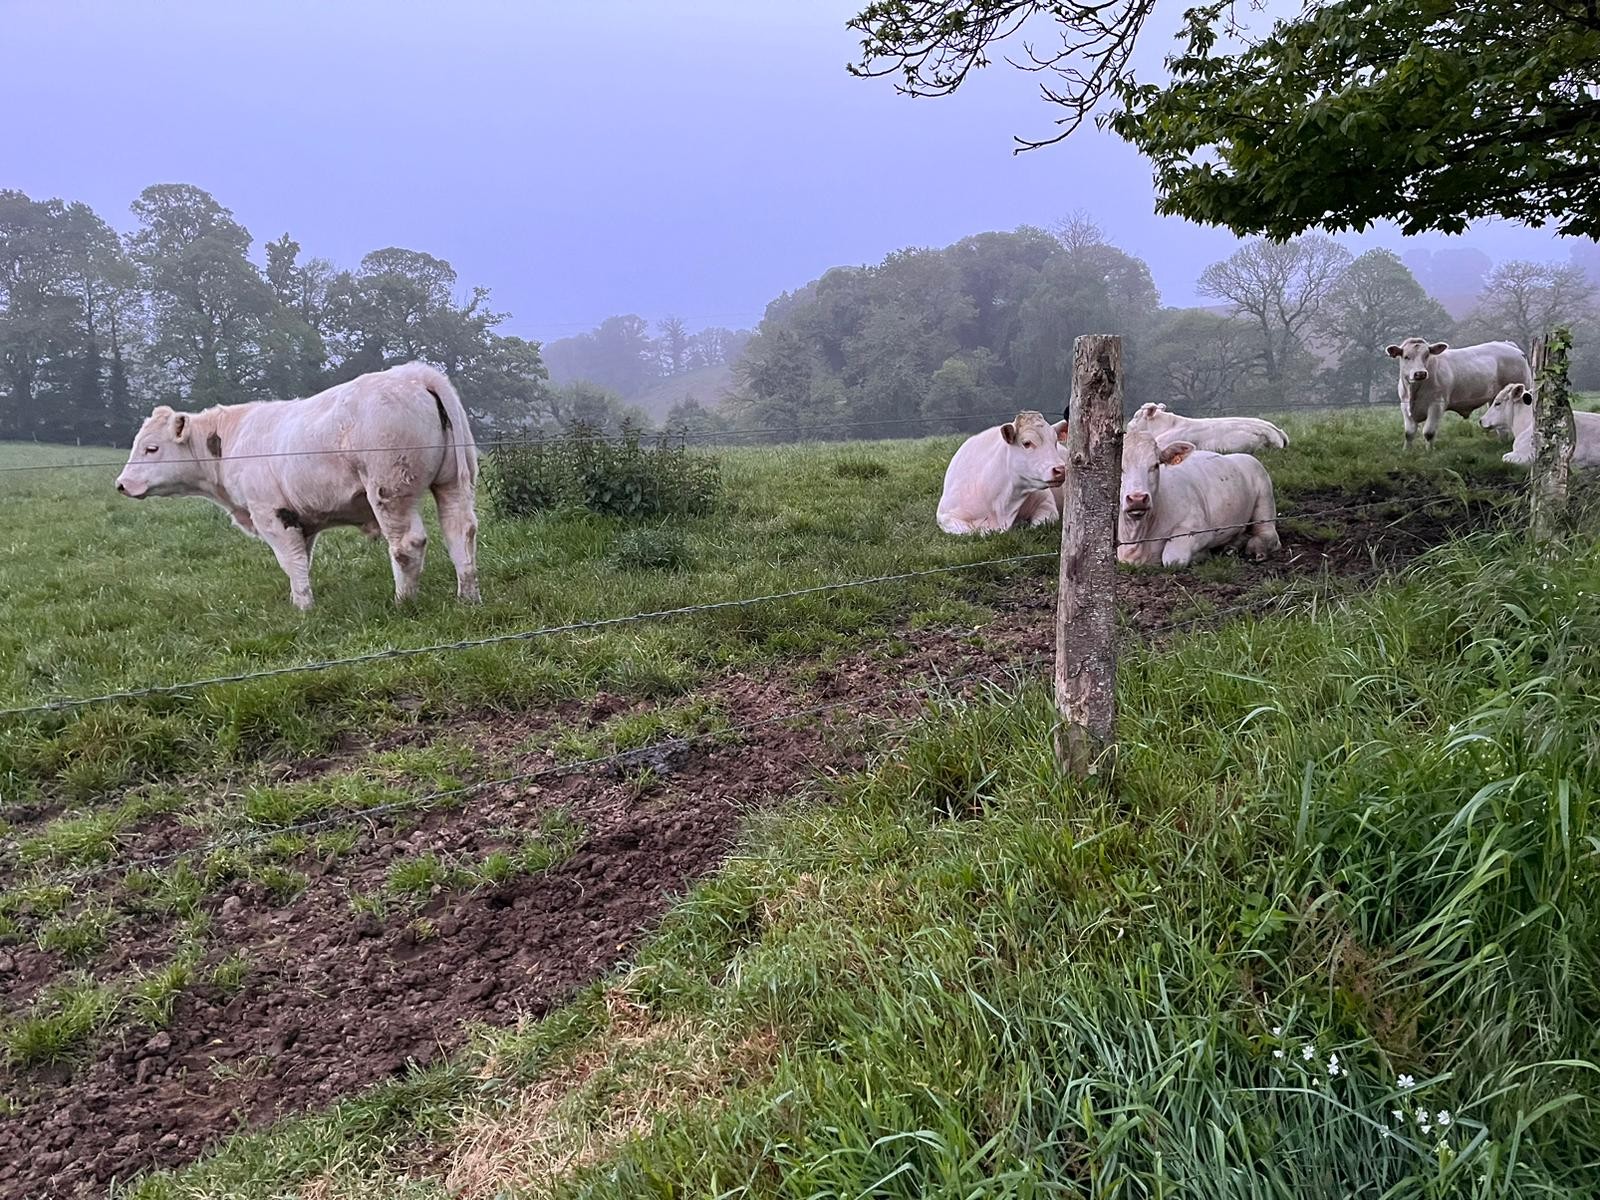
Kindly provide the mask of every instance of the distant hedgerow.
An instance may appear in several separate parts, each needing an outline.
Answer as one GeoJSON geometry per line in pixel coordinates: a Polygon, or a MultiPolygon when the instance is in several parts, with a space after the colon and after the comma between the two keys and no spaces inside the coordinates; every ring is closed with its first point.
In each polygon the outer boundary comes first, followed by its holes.
{"type": "Polygon", "coordinates": [[[664,517],[700,515],[713,509],[721,490],[720,464],[717,458],[670,444],[664,435],[648,446],[640,430],[625,424],[617,439],[602,438],[594,427],[575,423],[565,434],[498,449],[488,458],[483,483],[491,510],[501,517],[523,517],[551,509],[579,508],[603,515],[627,517],[664,517]]]}

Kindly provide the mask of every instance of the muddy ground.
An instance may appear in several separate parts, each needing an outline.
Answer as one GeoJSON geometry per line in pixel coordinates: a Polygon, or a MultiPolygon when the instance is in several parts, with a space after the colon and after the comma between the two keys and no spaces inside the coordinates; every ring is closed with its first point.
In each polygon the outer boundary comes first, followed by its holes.
{"type": "MultiPolygon", "coordinates": [[[[723,860],[749,812],[816,787],[819,778],[859,769],[884,742],[885,724],[914,715],[924,699],[906,690],[921,680],[1001,674],[1007,666],[1043,670],[1052,635],[1055,586],[1045,574],[958,585],[997,613],[983,628],[929,628],[857,649],[825,669],[800,672],[792,662],[712,681],[699,691],[738,725],[767,721],[733,740],[704,739],[647,756],[654,779],[640,788],[631,769],[576,773],[481,789],[452,807],[354,818],[355,846],[330,860],[309,851],[292,864],[310,877],[304,892],[284,904],[256,884],[231,884],[202,900],[216,922],[206,966],[241,951],[251,966],[236,990],[202,983],[182,990],[164,1028],[125,1022],[64,1064],[0,1069],[0,1091],[13,1110],[0,1118],[0,1200],[101,1195],[113,1180],[191,1161],[234,1131],[263,1125],[284,1114],[314,1109],[459,1048],[473,1023],[503,1024],[544,1013],[623,962],[671,901],[723,860]],[[559,808],[582,827],[581,841],[569,856],[541,872],[376,913],[356,911],[351,896],[377,891],[394,860],[427,852],[473,859],[514,843],[559,808]],[[771,719],[825,704],[839,707],[792,725],[771,719]]],[[[1465,506],[1414,511],[1378,506],[1317,520],[1315,514],[1371,498],[1335,492],[1296,498],[1300,519],[1284,519],[1282,554],[1266,564],[1240,564],[1230,572],[1124,574],[1121,598],[1130,630],[1147,636],[1258,600],[1264,584],[1289,576],[1359,576],[1400,565],[1483,517],[1465,506]]],[[[646,709],[624,697],[602,696],[586,704],[524,714],[461,718],[410,733],[417,742],[442,734],[492,752],[498,775],[547,768],[548,757],[525,749],[531,734],[569,724],[591,728],[622,712],[646,709]]],[[[113,942],[83,968],[104,979],[169,958],[177,919],[144,914],[119,925],[113,942]]],[[[69,964],[29,942],[0,947],[0,1012],[18,1014],[69,964]]],[[[122,861],[183,850],[192,833],[170,818],[157,818],[130,839],[122,861]]],[[[355,765],[335,757],[285,767],[286,776],[355,765]]],[[[97,881],[106,903],[124,904],[114,872],[97,881]]]]}

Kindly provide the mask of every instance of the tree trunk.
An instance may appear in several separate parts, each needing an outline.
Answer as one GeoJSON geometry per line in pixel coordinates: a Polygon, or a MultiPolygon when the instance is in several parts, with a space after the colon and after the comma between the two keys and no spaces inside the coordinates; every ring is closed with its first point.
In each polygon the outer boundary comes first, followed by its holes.
{"type": "Polygon", "coordinates": [[[1113,335],[1090,335],[1076,338],[1063,504],[1054,684],[1060,720],[1056,736],[1056,758],[1063,771],[1079,779],[1110,774],[1108,751],[1114,753],[1116,644],[1115,537],[1121,467],[1123,383],[1121,338],[1113,335]]]}
{"type": "Polygon", "coordinates": [[[1565,327],[1559,327],[1533,345],[1533,365],[1536,383],[1532,447],[1534,456],[1530,480],[1531,531],[1536,542],[1548,542],[1565,527],[1570,463],[1575,444],[1575,424],[1569,401],[1568,362],[1571,334],[1565,327]]]}

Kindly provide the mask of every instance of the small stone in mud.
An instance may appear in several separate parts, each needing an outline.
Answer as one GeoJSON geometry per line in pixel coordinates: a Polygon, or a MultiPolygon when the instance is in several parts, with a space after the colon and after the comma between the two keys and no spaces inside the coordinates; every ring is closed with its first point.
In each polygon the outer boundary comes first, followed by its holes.
{"type": "Polygon", "coordinates": [[[221,908],[221,916],[231,919],[236,916],[243,907],[243,901],[238,895],[230,895],[223,902],[221,908]]]}
{"type": "Polygon", "coordinates": [[[146,1042],[144,1048],[145,1052],[149,1054],[164,1054],[171,1048],[172,1040],[169,1032],[163,1031],[157,1033],[146,1042]]]}

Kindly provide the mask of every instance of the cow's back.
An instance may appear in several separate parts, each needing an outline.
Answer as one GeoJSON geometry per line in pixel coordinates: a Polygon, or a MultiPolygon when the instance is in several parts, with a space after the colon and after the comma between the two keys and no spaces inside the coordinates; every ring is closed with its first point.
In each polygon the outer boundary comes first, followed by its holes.
{"type": "Polygon", "coordinates": [[[266,495],[281,496],[284,505],[298,512],[337,521],[361,521],[369,485],[396,495],[421,495],[437,484],[452,482],[460,470],[470,470],[472,439],[459,401],[443,374],[421,364],[407,365],[358,377],[305,398],[237,406],[227,452],[230,491],[259,504],[266,495]]]}
{"type": "Polygon", "coordinates": [[[1433,362],[1442,365],[1434,392],[1441,397],[1446,409],[1466,415],[1492,400],[1505,385],[1517,382],[1532,384],[1532,373],[1526,357],[1514,343],[1497,341],[1450,349],[1434,357],[1433,362]]]}

